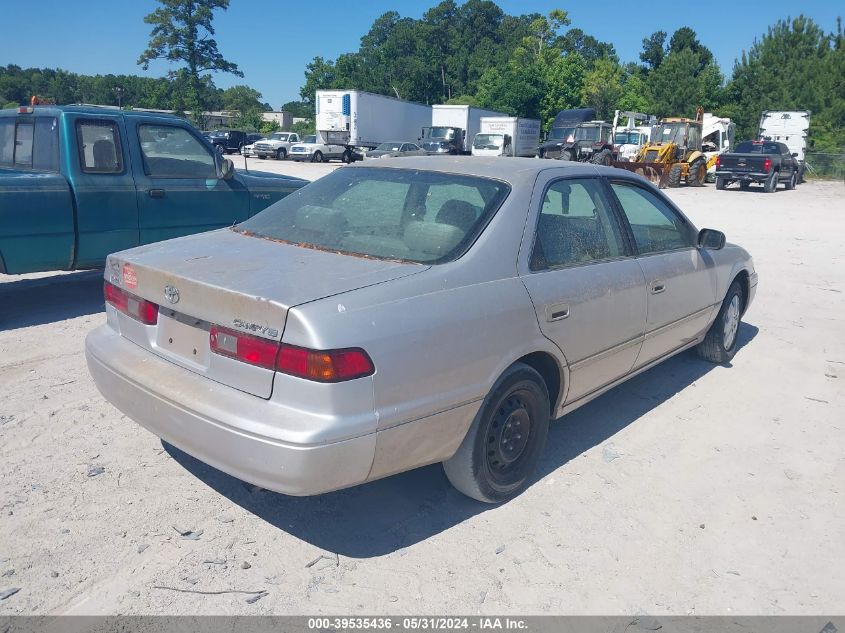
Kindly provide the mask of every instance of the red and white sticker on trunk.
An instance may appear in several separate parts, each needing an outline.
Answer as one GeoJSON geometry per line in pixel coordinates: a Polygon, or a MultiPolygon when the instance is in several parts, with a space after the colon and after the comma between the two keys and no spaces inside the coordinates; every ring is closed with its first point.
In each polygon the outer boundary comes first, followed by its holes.
{"type": "Polygon", "coordinates": [[[130,264],[126,263],[123,266],[123,284],[126,288],[135,289],[137,286],[137,276],[136,272],[130,264]]]}

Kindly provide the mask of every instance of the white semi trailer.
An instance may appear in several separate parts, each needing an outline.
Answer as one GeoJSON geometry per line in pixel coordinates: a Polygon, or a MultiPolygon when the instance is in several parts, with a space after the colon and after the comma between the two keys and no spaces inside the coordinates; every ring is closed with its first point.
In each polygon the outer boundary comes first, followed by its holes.
{"type": "Polygon", "coordinates": [[[760,139],[784,143],[799,162],[799,181],[803,182],[805,167],[805,154],[810,124],[810,111],[764,111],[761,116],[758,134],[760,139]]]}
{"type": "Polygon", "coordinates": [[[429,154],[470,154],[473,139],[480,130],[480,122],[482,117],[507,117],[505,113],[488,110],[466,105],[433,105],[430,120],[421,130],[419,141],[422,148],[429,154]]]}
{"type": "Polygon", "coordinates": [[[480,131],[473,137],[471,155],[494,156],[534,157],[539,143],[540,133],[540,120],[513,117],[480,117],[480,131]]]}
{"type": "Polygon", "coordinates": [[[351,162],[360,156],[355,149],[372,149],[384,142],[413,142],[418,130],[430,124],[433,111],[430,106],[357,90],[317,90],[315,99],[316,107],[315,121],[317,142],[325,146],[327,152],[323,154],[327,158],[339,158],[344,162],[351,162]]]}

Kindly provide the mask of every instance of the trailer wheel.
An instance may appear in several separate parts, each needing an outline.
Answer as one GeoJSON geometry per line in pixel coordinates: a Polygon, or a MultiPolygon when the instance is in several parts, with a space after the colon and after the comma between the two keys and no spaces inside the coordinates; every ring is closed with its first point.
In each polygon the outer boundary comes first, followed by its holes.
{"type": "Polygon", "coordinates": [[[669,188],[679,188],[682,176],[682,164],[675,164],[671,166],[668,176],[667,184],[669,188]]]}

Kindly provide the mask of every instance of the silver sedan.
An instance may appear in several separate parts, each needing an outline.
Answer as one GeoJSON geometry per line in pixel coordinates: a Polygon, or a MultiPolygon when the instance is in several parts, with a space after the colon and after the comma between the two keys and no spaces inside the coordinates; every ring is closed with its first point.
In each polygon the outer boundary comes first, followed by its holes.
{"type": "Polygon", "coordinates": [[[240,225],[111,254],[105,267],[106,324],[91,332],[85,343],[89,368],[102,394],[122,411],[161,438],[214,467],[261,487],[294,495],[318,494],[441,461],[451,482],[466,495],[492,504],[514,497],[530,484],[546,441],[549,422],[671,356],[693,347],[710,362],[728,363],[736,351],[739,321],[754,297],[758,279],[750,255],[715,229],[698,230],[668,198],[639,176],[610,168],[505,158],[452,157],[388,159],[342,168],[304,187],[240,225]]]}

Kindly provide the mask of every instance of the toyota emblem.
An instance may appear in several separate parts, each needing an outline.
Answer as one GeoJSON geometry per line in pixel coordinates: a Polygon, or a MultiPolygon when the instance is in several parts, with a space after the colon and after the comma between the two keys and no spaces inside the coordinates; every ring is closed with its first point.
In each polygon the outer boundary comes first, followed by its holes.
{"type": "Polygon", "coordinates": [[[172,304],[176,304],[179,300],[179,292],[177,288],[170,285],[166,285],[164,289],[164,297],[172,304]]]}

